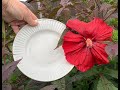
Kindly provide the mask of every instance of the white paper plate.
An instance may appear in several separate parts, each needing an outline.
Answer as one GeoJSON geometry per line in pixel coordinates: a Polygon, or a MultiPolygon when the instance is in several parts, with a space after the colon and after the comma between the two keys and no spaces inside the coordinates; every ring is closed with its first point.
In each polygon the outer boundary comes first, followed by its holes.
{"type": "Polygon", "coordinates": [[[21,72],[30,78],[31,78],[38,81],[44,81],[44,82],[56,80],[61,78],[70,72],[74,66],[68,63],[66,59],[65,60],[64,52],[62,48],[62,47],[55,49],[56,46],[63,31],[66,27],[64,24],[58,21],[51,19],[39,19],[39,25],[35,27],[32,27],[28,25],[24,26],[18,33],[15,38],[13,45],[13,56],[15,61],[21,59],[22,57],[22,59],[18,65],[17,65],[21,72]]]}

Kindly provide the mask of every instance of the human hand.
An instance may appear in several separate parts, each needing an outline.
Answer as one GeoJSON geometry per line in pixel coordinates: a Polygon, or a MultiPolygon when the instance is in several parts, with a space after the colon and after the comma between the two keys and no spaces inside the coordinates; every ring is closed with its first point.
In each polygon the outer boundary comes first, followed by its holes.
{"type": "Polygon", "coordinates": [[[27,8],[28,7],[24,5],[24,4],[17,0],[2,0],[2,16],[4,20],[10,24],[14,32],[17,33],[19,30],[20,26],[26,24],[27,23],[32,26],[36,26],[38,24],[36,20],[37,20],[37,17],[27,8]]]}

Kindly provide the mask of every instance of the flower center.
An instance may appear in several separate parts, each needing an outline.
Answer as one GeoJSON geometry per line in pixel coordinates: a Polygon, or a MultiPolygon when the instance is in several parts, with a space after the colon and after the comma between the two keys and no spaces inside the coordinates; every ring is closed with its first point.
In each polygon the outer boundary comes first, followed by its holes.
{"type": "Polygon", "coordinates": [[[88,47],[92,47],[92,40],[88,38],[86,41],[87,48],[88,47]]]}

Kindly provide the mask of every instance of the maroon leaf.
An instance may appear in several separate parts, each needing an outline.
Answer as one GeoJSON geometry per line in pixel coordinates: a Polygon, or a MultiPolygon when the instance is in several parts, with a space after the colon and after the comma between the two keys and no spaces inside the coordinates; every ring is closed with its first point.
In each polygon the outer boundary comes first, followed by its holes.
{"type": "Polygon", "coordinates": [[[9,51],[6,49],[8,48],[2,47],[2,57],[4,57],[4,55],[9,54],[9,51]]]}
{"type": "Polygon", "coordinates": [[[2,58],[6,53],[5,52],[5,48],[2,48],[2,58]]]}
{"type": "Polygon", "coordinates": [[[13,61],[13,62],[6,65],[3,65],[2,68],[2,82],[3,82],[8,79],[13,72],[16,68],[17,64],[19,63],[21,59],[17,61],[13,61]]]}
{"type": "Polygon", "coordinates": [[[55,90],[56,86],[55,88],[55,85],[50,85],[46,86],[39,90],[55,90]]]}
{"type": "Polygon", "coordinates": [[[12,88],[10,84],[3,84],[2,86],[2,90],[12,90],[12,88]]]}
{"type": "Polygon", "coordinates": [[[90,8],[94,6],[95,5],[94,0],[88,0],[87,4],[88,2],[88,7],[90,8]]]}
{"type": "Polygon", "coordinates": [[[25,87],[25,90],[39,90],[39,89],[44,87],[48,85],[50,85],[50,83],[48,82],[44,82],[36,81],[31,79],[27,84],[25,87]]]}
{"type": "Polygon", "coordinates": [[[71,14],[71,17],[75,17],[77,11],[75,10],[73,6],[68,6],[69,9],[71,14]]]}
{"type": "Polygon", "coordinates": [[[98,15],[98,8],[95,8],[93,11],[94,16],[97,17],[98,15]]]}
{"type": "Polygon", "coordinates": [[[82,10],[87,8],[86,4],[82,2],[78,2],[80,3],[76,3],[74,6],[77,11],[81,12],[82,10]]]}
{"type": "Polygon", "coordinates": [[[94,4],[94,0],[87,0],[88,5],[94,4]]]}
{"type": "MultiPolygon", "coordinates": [[[[49,18],[51,18],[55,17],[58,11],[61,7],[62,6],[58,6],[54,8],[51,12],[50,14],[49,12],[49,18]]],[[[57,17],[56,16],[56,18],[57,18],[57,17]]]]}
{"type": "Polygon", "coordinates": [[[111,9],[112,5],[105,3],[104,3],[100,5],[100,13],[102,13],[103,17],[104,18],[109,10],[111,9]]]}
{"type": "Polygon", "coordinates": [[[56,17],[59,17],[61,13],[64,9],[64,7],[60,8],[57,12],[56,17]]]}
{"type": "Polygon", "coordinates": [[[66,22],[71,18],[71,12],[69,8],[65,8],[62,12],[61,15],[65,17],[64,18],[63,22],[67,23],[66,22]]]}
{"type": "Polygon", "coordinates": [[[117,43],[115,44],[109,44],[108,47],[107,45],[105,49],[107,54],[111,57],[110,58],[114,57],[118,55],[118,44],[117,43]]]}
{"type": "Polygon", "coordinates": [[[113,14],[108,18],[118,18],[118,13],[113,13],[115,14],[113,14]]]}
{"type": "Polygon", "coordinates": [[[24,90],[24,85],[23,85],[18,88],[20,90],[24,90]]]}
{"type": "Polygon", "coordinates": [[[66,19],[66,15],[68,19],[69,17],[68,13],[70,12],[69,8],[65,8],[63,7],[59,9],[56,15],[56,18],[64,14],[65,14],[64,17],[64,19],[66,19]]]}
{"type": "Polygon", "coordinates": [[[65,6],[68,4],[69,0],[61,0],[60,4],[64,7],[65,6]]]}
{"type": "Polygon", "coordinates": [[[115,12],[116,14],[117,8],[113,8],[109,10],[105,16],[104,20],[108,20],[106,19],[110,18],[110,16],[114,14],[115,12]]]}
{"type": "Polygon", "coordinates": [[[110,9],[112,6],[111,4],[104,3],[100,5],[100,11],[102,11],[110,9]]]}
{"type": "Polygon", "coordinates": [[[26,2],[20,1],[27,6],[35,15],[37,11],[35,9],[32,5],[26,2]]]}

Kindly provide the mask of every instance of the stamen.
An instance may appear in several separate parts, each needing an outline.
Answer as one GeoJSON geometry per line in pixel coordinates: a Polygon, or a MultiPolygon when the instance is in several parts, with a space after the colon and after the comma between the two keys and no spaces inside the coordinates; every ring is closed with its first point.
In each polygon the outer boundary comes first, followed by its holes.
{"type": "Polygon", "coordinates": [[[86,46],[88,47],[92,47],[92,40],[88,38],[86,41],[86,46]]]}

